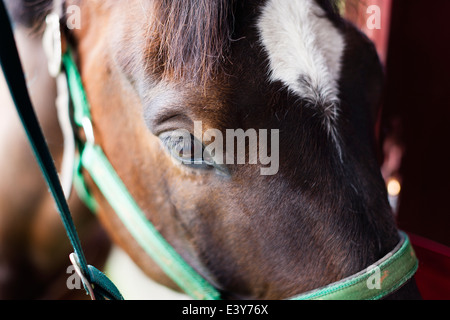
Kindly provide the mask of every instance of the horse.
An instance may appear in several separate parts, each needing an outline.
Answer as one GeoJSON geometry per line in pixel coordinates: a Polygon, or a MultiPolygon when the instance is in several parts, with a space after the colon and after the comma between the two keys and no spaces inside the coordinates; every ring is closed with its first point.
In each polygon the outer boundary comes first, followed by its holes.
{"type": "MultiPolygon", "coordinates": [[[[63,29],[63,48],[72,47],[91,109],[94,136],[119,176],[147,218],[189,265],[228,299],[284,299],[337,282],[365,269],[391,252],[401,240],[388,200],[386,188],[377,160],[374,128],[383,86],[383,70],[373,43],[340,15],[337,1],[325,0],[158,0],[100,1],[65,0],[64,7],[77,6],[81,14],[81,29],[63,29]],[[166,136],[181,130],[189,133],[188,145],[195,145],[199,138],[194,129],[197,122],[202,122],[200,135],[209,130],[224,133],[228,130],[278,131],[278,168],[274,174],[261,174],[262,163],[218,163],[220,159],[192,161],[180,161],[177,152],[191,149],[166,136]]],[[[32,196],[14,207],[6,191],[1,192],[2,239],[10,239],[14,232],[18,239],[0,242],[4,277],[0,277],[0,293],[5,296],[23,280],[24,269],[35,278],[36,290],[27,294],[50,296],[56,292],[51,290],[64,271],[63,262],[67,248],[59,245],[64,233],[49,214],[54,211],[45,192],[34,187],[27,193],[18,186],[10,188],[16,196],[32,196]],[[6,220],[13,215],[17,221],[6,220]]],[[[102,261],[109,245],[97,225],[99,220],[111,240],[123,249],[149,277],[174,290],[180,289],[154,262],[125,228],[92,180],[86,175],[86,181],[98,205],[97,217],[91,216],[75,195],[71,200],[80,233],[86,248],[93,246],[93,258],[102,261]]],[[[52,10],[53,0],[33,1],[6,1],[18,29],[32,31],[35,39],[41,37],[45,16],[52,10]]],[[[60,159],[62,151],[58,130],[47,100],[43,117],[50,122],[48,135],[55,138],[55,158],[60,159]]],[[[420,298],[413,276],[405,285],[389,295],[388,299],[420,298]]],[[[39,85],[50,97],[54,96],[54,84],[44,75],[39,85]]],[[[24,172],[36,170],[16,163],[24,172]]],[[[243,152],[250,159],[250,147],[243,152]]],[[[24,149],[14,137],[15,145],[24,149]]]]}

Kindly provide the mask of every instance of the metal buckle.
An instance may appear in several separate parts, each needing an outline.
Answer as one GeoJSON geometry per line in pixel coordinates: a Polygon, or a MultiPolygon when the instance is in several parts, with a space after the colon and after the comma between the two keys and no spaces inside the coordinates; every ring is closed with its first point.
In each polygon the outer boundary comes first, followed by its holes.
{"type": "Polygon", "coordinates": [[[61,70],[62,60],[62,45],[60,25],[60,19],[59,15],[55,12],[48,14],[46,20],[46,28],[43,37],[43,47],[48,59],[48,69],[51,76],[55,77],[59,74],[61,70]]]}
{"type": "Polygon", "coordinates": [[[95,138],[94,131],[91,119],[88,118],[90,117],[84,116],[82,120],[82,126],[85,136],[86,142],[91,145],[95,145],[95,138]]]}
{"type": "Polygon", "coordinates": [[[94,292],[92,285],[85,276],[81,270],[81,267],[77,256],[75,253],[71,253],[69,257],[71,262],[74,267],[75,271],[80,278],[91,299],[92,300],[96,300],[94,292]]]}

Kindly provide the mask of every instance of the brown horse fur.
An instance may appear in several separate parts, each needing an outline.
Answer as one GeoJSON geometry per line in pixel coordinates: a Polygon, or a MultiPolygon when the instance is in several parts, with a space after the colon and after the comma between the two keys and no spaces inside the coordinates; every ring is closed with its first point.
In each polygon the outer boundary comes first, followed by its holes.
{"type": "MultiPolygon", "coordinates": [[[[92,110],[96,142],[101,145],[112,164],[141,208],[162,234],[195,269],[230,298],[283,299],[339,280],[366,268],[393,249],[399,238],[375,155],[373,130],[374,116],[381,91],[382,71],[373,44],[351,25],[338,16],[331,1],[317,1],[333,24],[346,38],[340,83],[340,116],[334,125],[341,136],[341,157],[323,127],[322,116],[278,82],[268,82],[268,58],[261,45],[255,25],[264,1],[184,0],[66,1],[80,5],[82,13],[82,30],[69,31],[67,39],[77,51],[80,70],[92,110]],[[243,165],[229,166],[229,177],[218,176],[211,172],[200,172],[175,164],[162,146],[158,137],[161,133],[181,128],[193,131],[193,121],[203,121],[204,129],[280,129],[280,172],[274,176],[259,176],[259,166],[243,165]]],[[[175,288],[127,232],[93,184],[92,189],[101,206],[100,219],[114,241],[122,247],[149,276],[166,285],[175,288]]],[[[391,298],[414,298],[418,295],[413,281],[391,298]]],[[[38,18],[33,14],[26,19],[33,22],[38,18]]]]}

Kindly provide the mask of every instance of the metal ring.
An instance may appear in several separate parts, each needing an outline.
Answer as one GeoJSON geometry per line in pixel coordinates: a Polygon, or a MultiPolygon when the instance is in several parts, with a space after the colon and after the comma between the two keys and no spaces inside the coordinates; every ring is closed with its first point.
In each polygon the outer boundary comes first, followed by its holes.
{"type": "Polygon", "coordinates": [[[88,294],[92,300],[96,300],[94,291],[92,286],[81,270],[79,263],[78,257],[75,253],[71,253],[69,257],[71,262],[74,267],[75,271],[80,278],[83,283],[84,287],[88,290],[88,294]]]}
{"type": "Polygon", "coordinates": [[[87,143],[89,143],[92,145],[96,144],[95,143],[95,139],[93,127],[91,120],[87,117],[84,117],[82,120],[82,125],[85,135],[87,143]]]}
{"type": "Polygon", "coordinates": [[[43,44],[44,50],[47,56],[48,64],[48,68],[49,72],[52,77],[56,77],[60,73],[61,69],[62,61],[62,44],[60,26],[60,15],[54,12],[47,15],[46,20],[46,27],[43,38],[43,44]]]}

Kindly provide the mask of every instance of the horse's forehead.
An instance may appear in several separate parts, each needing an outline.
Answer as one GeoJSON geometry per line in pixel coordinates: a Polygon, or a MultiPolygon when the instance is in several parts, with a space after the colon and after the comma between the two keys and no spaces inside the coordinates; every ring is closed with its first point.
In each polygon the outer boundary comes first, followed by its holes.
{"type": "MultiPolygon", "coordinates": [[[[256,31],[256,38],[250,36],[249,39],[257,39],[258,45],[245,48],[261,52],[261,46],[265,55],[265,61],[259,61],[260,55],[255,53],[257,60],[254,65],[243,65],[246,61],[240,61],[242,55],[237,55],[237,61],[232,57],[228,57],[222,61],[231,61],[236,68],[228,74],[228,66],[224,69],[228,75],[235,76],[242,82],[254,83],[247,78],[253,70],[261,67],[261,62],[268,66],[269,74],[256,71],[254,77],[259,78],[258,83],[267,81],[280,83],[299,98],[316,107],[326,117],[333,119],[339,112],[339,88],[338,83],[341,76],[341,62],[343,58],[345,46],[344,34],[329,19],[326,13],[316,0],[268,0],[254,5],[258,7],[254,19],[251,23],[257,28],[248,27],[248,31],[244,32],[250,34],[256,31]]],[[[235,88],[225,92],[227,81],[225,76],[225,80],[219,83],[211,79],[210,86],[224,92],[220,94],[212,94],[212,90],[207,90],[208,97],[207,102],[208,107],[221,108],[221,114],[225,115],[233,112],[236,103],[227,103],[226,96],[239,90],[235,88]],[[222,103],[210,103],[220,99],[222,103]]],[[[176,96],[194,103],[182,103],[191,109],[204,111],[205,100],[200,101],[201,92],[192,92],[189,87],[188,94],[176,96]]],[[[145,55],[146,58],[154,57],[155,65],[161,62],[156,60],[161,57],[159,47],[155,45],[156,51],[145,55]]],[[[329,126],[333,126],[333,120],[323,121],[329,126]]],[[[278,86],[268,88],[263,86],[267,89],[278,90],[278,86]]],[[[130,45],[127,50],[135,52],[130,45]]],[[[171,65],[163,62],[163,66],[171,65]]],[[[240,42],[235,40],[232,45],[240,42]]]]}
{"type": "MultiPolygon", "coordinates": [[[[259,44],[245,49],[265,52],[263,64],[267,66],[268,73],[261,73],[254,69],[261,68],[260,54],[248,52],[249,56],[255,57],[254,66],[246,57],[241,61],[232,61],[237,65],[248,64],[237,68],[238,86],[242,85],[246,81],[253,84],[256,80],[248,78],[256,77],[263,82],[274,83],[279,83],[300,100],[315,108],[318,114],[322,116],[327,129],[332,136],[336,134],[337,120],[340,110],[340,96],[339,83],[341,76],[346,42],[344,31],[338,28],[325,11],[316,0],[268,0],[258,4],[258,13],[252,23],[257,28],[248,28],[256,31],[256,38],[252,36],[248,39],[255,39],[259,44]],[[241,70],[246,70],[250,74],[243,75],[241,70]]],[[[252,96],[247,98],[239,97],[248,100],[241,103],[243,108],[247,104],[262,107],[262,103],[257,103],[258,97],[252,96]]],[[[223,115],[227,115],[227,105],[229,113],[233,113],[235,106],[221,103],[223,115]]],[[[274,91],[273,95],[278,97],[279,85],[263,88],[274,91]]],[[[269,109],[277,109],[277,105],[265,105],[269,109]]],[[[248,94],[255,95],[255,91],[249,90],[248,94]]],[[[245,35],[255,32],[246,30],[245,35]]],[[[237,59],[243,59],[242,55],[237,55],[237,59]]],[[[223,87],[219,83],[216,87],[223,87]]]]}

